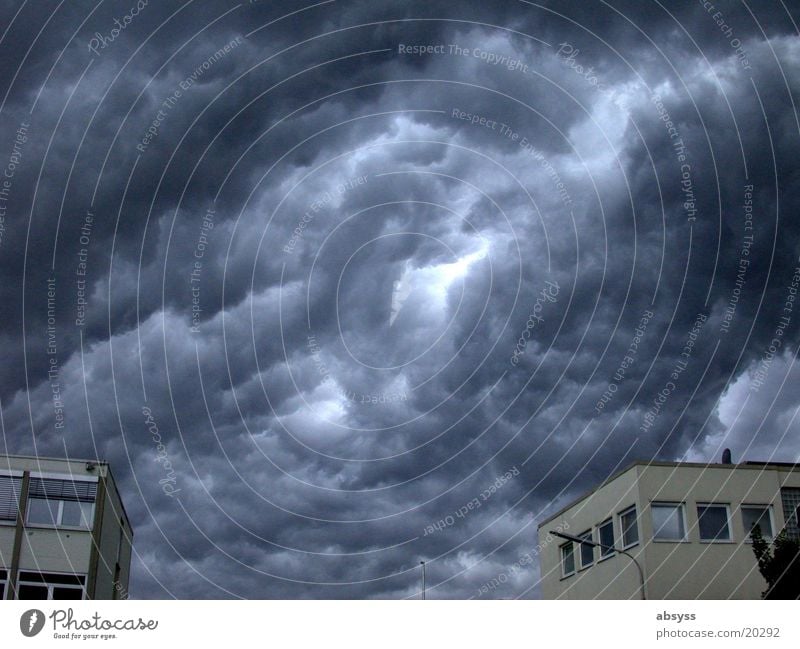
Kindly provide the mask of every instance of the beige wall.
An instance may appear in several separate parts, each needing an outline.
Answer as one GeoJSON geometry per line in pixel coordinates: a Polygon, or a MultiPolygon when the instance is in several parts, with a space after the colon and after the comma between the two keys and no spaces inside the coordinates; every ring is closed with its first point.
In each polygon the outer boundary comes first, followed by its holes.
{"type": "MultiPolygon", "coordinates": [[[[682,467],[677,471],[672,467],[655,466],[640,468],[640,490],[644,502],[663,501],[684,502],[688,543],[653,541],[646,548],[646,562],[651,584],[651,598],[718,598],[759,599],[767,584],[758,571],[756,561],[745,531],[739,506],[743,504],[771,505],[776,529],[780,529],[784,522],[780,497],[779,471],[740,466],[736,471],[725,467],[682,467]],[[700,542],[697,524],[697,504],[706,502],[728,504],[733,542],[700,542]]],[[[652,539],[652,519],[648,510],[642,520],[642,529],[647,538],[652,539]]]]}
{"type": "Polygon", "coordinates": [[[88,571],[91,546],[91,532],[72,531],[38,528],[26,528],[23,537],[20,559],[20,570],[87,573],[88,571]]]}
{"type": "MultiPolygon", "coordinates": [[[[547,531],[560,528],[569,534],[578,535],[608,519],[610,514],[614,514],[615,538],[619,544],[620,532],[616,514],[635,504],[639,512],[639,500],[635,467],[621,475],[611,483],[591,494],[588,498],[573,505],[560,516],[540,528],[539,536],[542,571],[542,596],[546,599],[587,599],[600,598],[615,599],[638,598],[640,581],[635,565],[625,556],[612,556],[570,577],[561,579],[560,547],[565,541],[557,539],[547,542],[547,531]]],[[[630,552],[635,555],[640,551],[640,547],[633,547],[630,552]]],[[[599,558],[599,551],[595,548],[595,558],[599,558]]],[[[576,569],[580,565],[576,553],[576,569]]]]}
{"type": "Polygon", "coordinates": [[[0,527],[0,567],[8,569],[10,567],[14,543],[15,531],[15,525],[10,525],[2,524],[0,527]]]}
{"type": "MultiPolygon", "coordinates": [[[[540,543],[546,537],[546,531],[567,523],[569,533],[579,535],[635,501],[638,507],[640,544],[630,550],[641,562],[647,580],[647,594],[650,599],[718,599],[722,598],[759,599],[766,584],[759,572],[742,520],[740,504],[772,505],[773,521],[777,532],[784,524],[780,493],[781,486],[800,486],[800,472],[772,467],[765,469],[756,466],[636,465],[540,528],[540,543]],[[653,537],[650,503],[656,501],[684,503],[688,542],[656,541],[653,537]],[[727,503],[732,537],[732,542],[700,542],[697,524],[697,503],[727,503]]],[[[609,598],[614,599],[637,597],[638,578],[636,570],[625,556],[617,556],[595,564],[571,577],[561,579],[559,542],[547,544],[541,552],[543,597],[565,599],[609,598]]],[[[620,547],[619,527],[615,519],[615,539],[620,547]]]]}
{"type": "MultiPolygon", "coordinates": [[[[102,504],[98,501],[94,506],[102,517],[97,531],[99,552],[95,584],[95,599],[109,599],[127,597],[130,568],[132,532],[117,491],[106,465],[98,464],[89,472],[85,460],[68,461],[56,459],[16,456],[1,456],[0,461],[0,470],[7,469],[37,473],[83,476],[95,476],[107,485],[107,489],[98,489],[98,499],[105,493],[102,504]],[[119,587],[115,581],[117,562],[120,562],[119,587]],[[125,534],[120,535],[121,521],[125,534]]],[[[90,575],[92,559],[92,532],[87,531],[30,527],[26,527],[23,534],[20,556],[19,569],[47,572],[60,572],[90,575]]],[[[0,525],[0,567],[10,568],[14,543],[15,527],[11,525],[0,525]]]]}
{"type": "Polygon", "coordinates": [[[102,533],[100,538],[95,593],[95,599],[102,599],[127,598],[129,583],[129,568],[131,551],[130,544],[130,535],[131,531],[125,523],[124,534],[120,534],[120,520],[122,516],[122,506],[115,489],[113,487],[105,491],[106,496],[103,508],[102,533]],[[115,582],[115,576],[117,561],[120,565],[119,588],[115,582]]]}

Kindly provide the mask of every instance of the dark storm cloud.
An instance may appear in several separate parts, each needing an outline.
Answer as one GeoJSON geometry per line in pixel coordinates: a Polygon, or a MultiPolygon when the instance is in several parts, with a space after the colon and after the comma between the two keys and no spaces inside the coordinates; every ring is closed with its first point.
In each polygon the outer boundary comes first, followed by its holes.
{"type": "MultiPolygon", "coordinates": [[[[0,379],[5,441],[11,451],[110,459],[136,530],[135,597],[412,597],[418,594],[418,560],[428,559],[430,597],[529,597],[537,595],[536,522],[634,458],[714,460],[724,444],[749,457],[795,458],[792,381],[799,313],[781,333],[781,349],[758,391],[752,384],[774,338],[798,262],[796,222],[798,36],[782,3],[724,7],[721,18],[698,3],[338,2],[325,4],[180,2],[148,3],[106,47],[87,48],[136,5],[122,0],[109,4],[71,3],[50,18],[57,4],[23,6],[1,45],[3,103],[0,165],[18,145],[22,161],[13,176],[0,244],[2,369],[0,379]],[[53,409],[53,358],[66,419],[61,429],[53,409]],[[736,418],[736,399],[749,392],[754,414],[736,418]],[[400,44],[440,46],[431,54],[399,54],[400,44]],[[78,304],[81,263],[85,263],[85,322],[78,304]],[[500,590],[480,590],[500,573],[511,576],[500,590]],[[145,423],[144,407],[158,423],[158,440],[145,423]],[[752,220],[744,213],[746,187],[752,186],[752,220]],[[30,124],[24,144],[15,140],[22,122],[30,124]]],[[[2,3],[6,25],[20,4],[2,3]]]]}

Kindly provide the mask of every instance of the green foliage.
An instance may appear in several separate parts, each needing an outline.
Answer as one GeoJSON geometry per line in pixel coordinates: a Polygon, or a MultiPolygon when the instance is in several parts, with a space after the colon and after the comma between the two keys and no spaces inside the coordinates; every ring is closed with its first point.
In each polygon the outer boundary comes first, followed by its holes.
{"type": "Polygon", "coordinates": [[[763,599],[800,599],[800,544],[798,540],[789,538],[784,529],[779,533],[772,544],[768,543],[763,537],[759,526],[755,526],[751,532],[754,553],[758,563],[759,570],[768,584],[768,588],[762,594],[763,599]]]}

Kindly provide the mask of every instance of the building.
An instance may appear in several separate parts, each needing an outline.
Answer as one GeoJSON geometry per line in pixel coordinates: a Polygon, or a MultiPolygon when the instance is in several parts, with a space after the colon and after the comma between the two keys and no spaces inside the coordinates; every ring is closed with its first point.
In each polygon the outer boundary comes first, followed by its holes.
{"type": "Polygon", "coordinates": [[[768,586],[758,570],[749,535],[750,529],[758,524],[765,539],[771,539],[784,527],[789,535],[797,538],[800,501],[800,464],[755,462],[719,464],[636,462],[539,525],[539,535],[542,596],[546,599],[623,599],[643,597],[650,599],[758,599],[768,586]],[[553,530],[593,541],[603,547],[576,543],[548,534],[553,530]]]}
{"type": "Polygon", "coordinates": [[[108,465],[103,462],[0,455],[0,595],[2,599],[127,599],[133,533],[108,465]]]}

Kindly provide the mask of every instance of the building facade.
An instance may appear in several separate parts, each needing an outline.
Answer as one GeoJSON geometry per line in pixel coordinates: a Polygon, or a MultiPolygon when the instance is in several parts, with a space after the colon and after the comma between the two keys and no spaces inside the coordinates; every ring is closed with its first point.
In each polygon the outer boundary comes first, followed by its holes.
{"type": "Polygon", "coordinates": [[[760,574],[750,540],[750,531],[756,524],[768,541],[784,528],[794,539],[799,537],[798,521],[800,502],[800,465],[780,463],[707,464],[642,462],[630,466],[539,525],[540,560],[542,596],[547,599],[685,599],[759,599],[768,586],[760,574]],[[606,547],[595,547],[550,536],[549,531],[568,529],[570,534],[606,547]]]}
{"type": "Polygon", "coordinates": [[[108,465],[103,462],[0,455],[0,599],[126,599],[128,591],[133,533],[108,465]]]}

